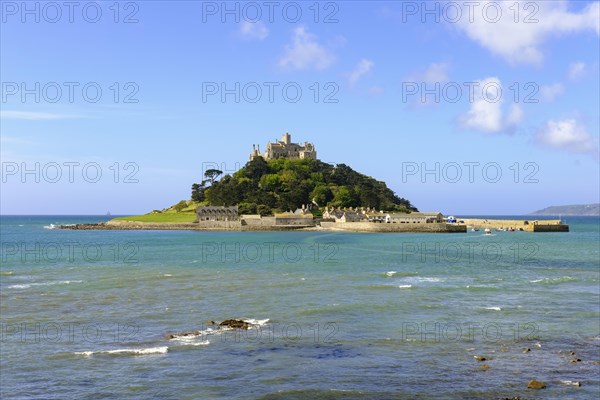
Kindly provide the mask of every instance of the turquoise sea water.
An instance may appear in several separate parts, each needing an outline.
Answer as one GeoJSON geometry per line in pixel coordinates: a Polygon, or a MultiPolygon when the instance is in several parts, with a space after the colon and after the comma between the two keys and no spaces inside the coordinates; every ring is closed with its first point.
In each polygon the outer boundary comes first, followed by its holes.
{"type": "Polygon", "coordinates": [[[0,320],[0,399],[203,399],[222,398],[307,399],[438,399],[442,398],[493,399],[518,396],[523,399],[592,399],[600,395],[600,239],[598,218],[568,218],[570,233],[474,232],[463,234],[372,234],[317,232],[223,233],[174,231],[74,231],[51,229],[53,225],[103,221],[107,217],[1,217],[0,320]],[[252,319],[257,328],[242,332],[216,332],[208,323],[232,318],[252,319]],[[167,333],[198,330],[198,335],[184,340],[166,340],[167,333]],[[535,378],[548,386],[540,391],[527,390],[527,382],[535,378]],[[581,387],[566,385],[563,381],[580,381],[581,387]]]}

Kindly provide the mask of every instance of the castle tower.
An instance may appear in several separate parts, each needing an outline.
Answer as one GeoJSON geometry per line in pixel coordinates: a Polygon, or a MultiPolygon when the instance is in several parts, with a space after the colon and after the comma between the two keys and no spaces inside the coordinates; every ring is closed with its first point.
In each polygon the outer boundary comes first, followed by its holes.
{"type": "Polygon", "coordinates": [[[282,137],[282,142],[287,145],[289,145],[291,142],[291,136],[287,131],[282,137]]]}

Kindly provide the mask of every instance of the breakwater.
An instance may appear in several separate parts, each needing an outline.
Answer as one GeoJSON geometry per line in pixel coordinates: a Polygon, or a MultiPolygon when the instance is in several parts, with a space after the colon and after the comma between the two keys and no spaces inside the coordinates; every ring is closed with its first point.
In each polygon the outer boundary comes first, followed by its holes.
{"type": "Polygon", "coordinates": [[[569,225],[563,223],[559,220],[521,220],[460,218],[461,223],[418,223],[408,224],[361,222],[332,222],[322,221],[314,225],[279,225],[253,222],[247,224],[245,220],[229,221],[202,221],[198,223],[165,223],[113,220],[105,223],[91,224],[61,225],[60,229],[85,230],[189,230],[212,231],[279,231],[302,230],[318,230],[356,232],[394,232],[417,233],[463,233],[470,229],[512,229],[516,231],[539,232],[569,232],[569,225]]]}
{"type": "Polygon", "coordinates": [[[569,232],[569,225],[563,223],[559,220],[520,220],[498,219],[489,219],[459,218],[459,220],[464,222],[468,229],[484,229],[488,228],[493,230],[498,229],[512,229],[520,231],[537,232],[569,232]]]}

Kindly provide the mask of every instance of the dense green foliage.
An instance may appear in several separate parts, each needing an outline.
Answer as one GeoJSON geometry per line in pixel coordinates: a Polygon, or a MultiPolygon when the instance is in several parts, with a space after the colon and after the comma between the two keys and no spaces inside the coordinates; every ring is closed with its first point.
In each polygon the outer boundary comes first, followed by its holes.
{"type": "Polygon", "coordinates": [[[241,214],[255,214],[267,215],[274,211],[284,211],[291,210],[314,201],[321,207],[327,206],[342,207],[370,207],[378,210],[395,211],[417,211],[408,200],[399,197],[382,182],[357,172],[344,164],[330,165],[317,160],[297,160],[281,159],[266,161],[261,157],[257,157],[232,175],[226,175],[219,181],[214,181],[210,186],[205,188],[206,182],[194,187],[193,197],[208,204],[222,206],[239,205],[241,214]]]}

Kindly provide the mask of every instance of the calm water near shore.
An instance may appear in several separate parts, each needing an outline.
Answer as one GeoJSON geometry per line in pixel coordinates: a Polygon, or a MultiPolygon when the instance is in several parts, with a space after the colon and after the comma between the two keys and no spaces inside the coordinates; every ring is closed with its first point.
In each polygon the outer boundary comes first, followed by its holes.
{"type": "Polygon", "coordinates": [[[455,234],[374,234],[321,232],[76,231],[52,229],[57,224],[106,222],[107,217],[59,216],[1,216],[2,249],[0,275],[0,399],[209,399],[213,398],[270,399],[423,399],[436,398],[493,399],[518,396],[524,399],[592,399],[600,395],[600,237],[598,217],[566,217],[570,233],[474,232],[455,234]],[[246,319],[256,325],[250,331],[218,331],[208,323],[232,318],[246,319]],[[200,331],[185,340],[166,340],[166,333],[200,331]],[[526,389],[531,378],[544,382],[548,388],[536,391],[526,389]],[[566,380],[581,383],[581,387],[565,384],[566,380]]]}

